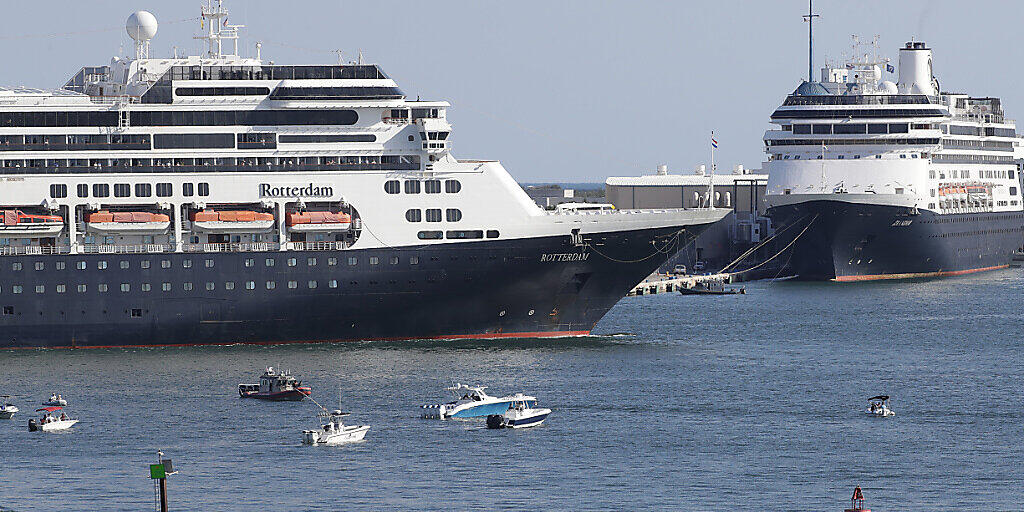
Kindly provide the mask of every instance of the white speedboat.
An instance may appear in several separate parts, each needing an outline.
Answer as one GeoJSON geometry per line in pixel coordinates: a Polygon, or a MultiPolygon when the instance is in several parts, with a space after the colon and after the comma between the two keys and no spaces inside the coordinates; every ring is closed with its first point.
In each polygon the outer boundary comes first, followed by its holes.
{"type": "Polygon", "coordinates": [[[354,442],[363,440],[370,426],[350,426],[344,425],[342,417],[350,415],[339,410],[329,411],[325,410],[317,415],[323,423],[318,430],[304,430],[302,434],[302,443],[309,445],[336,445],[354,442]]]}
{"type": "Polygon", "coordinates": [[[50,398],[46,401],[41,404],[51,406],[63,407],[68,405],[68,403],[61,395],[53,393],[50,398]]]}
{"type": "Polygon", "coordinates": [[[502,414],[489,415],[487,418],[487,428],[522,428],[540,425],[552,411],[546,408],[537,408],[535,398],[531,405],[526,398],[533,398],[522,395],[516,395],[510,407],[502,414]]]}
{"type": "Polygon", "coordinates": [[[40,431],[44,432],[64,430],[69,429],[79,421],[70,417],[62,411],[62,407],[53,406],[35,410],[44,413],[38,422],[33,418],[29,420],[29,431],[40,431]]]}
{"type": "Polygon", "coordinates": [[[870,398],[869,401],[870,405],[866,412],[868,415],[880,417],[884,417],[895,416],[895,412],[889,407],[889,396],[885,395],[881,395],[870,398]]]}
{"type": "Polygon", "coordinates": [[[428,419],[485,417],[490,415],[501,414],[508,410],[514,400],[520,399],[528,403],[531,407],[536,404],[536,398],[519,394],[513,396],[495,397],[485,394],[485,386],[470,386],[458,383],[446,389],[455,395],[456,400],[441,404],[422,405],[422,417],[428,419]]]}
{"type": "Polygon", "coordinates": [[[8,402],[10,395],[3,395],[0,396],[3,400],[3,402],[0,406],[0,419],[11,419],[15,413],[19,412],[19,408],[8,402]]]}

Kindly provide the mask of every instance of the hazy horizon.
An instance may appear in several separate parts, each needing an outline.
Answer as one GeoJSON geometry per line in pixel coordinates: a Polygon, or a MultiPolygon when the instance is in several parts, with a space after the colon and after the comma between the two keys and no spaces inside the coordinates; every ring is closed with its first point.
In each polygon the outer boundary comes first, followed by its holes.
{"type": "MultiPolygon", "coordinates": [[[[263,41],[262,58],[281,64],[325,64],[338,62],[334,49],[342,49],[346,61],[355,59],[360,48],[367,62],[378,63],[411,98],[450,100],[453,152],[457,157],[499,159],[520,182],[603,182],[606,176],[651,173],[658,164],[667,164],[671,172],[688,172],[709,158],[709,135],[713,129],[721,145],[716,157],[721,173],[738,164],[757,169],[764,159],[762,136],[774,108],[807,76],[806,1],[762,2],[586,2],[582,1],[494,3],[465,0],[439,3],[306,1],[302,10],[266,0],[226,1],[230,23],[245,23],[240,54],[254,56],[256,41],[263,41]]],[[[836,58],[849,49],[851,33],[866,41],[879,34],[880,53],[895,60],[898,47],[912,38],[925,41],[935,50],[935,71],[944,89],[1002,98],[1009,118],[1024,109],[1024,99],[1014,86],[1021,71],[1003,64],[1016,55],[1016,14],[1024,14],[1024,5],[1004,1],[974,3],[971,11],[985,14],[984,23],[965,23],[960,1],[859,2],[855,4],[820,0],[814,4],[821,17],[815,27],[816,75],[825,57],[836,58]]],[[[169,57],[177,44],[180,55],[201,53],[201,42],[190,39],[198,30],[199,2],[73,2],[61,0],[46,4],[8,3],[7,17],[16,28],[0,37],[7,45],[0,85],[58,88],[83,65],[104,65],[116,54],[125,55],[133,48],[123,28],[126,17],[138,8],[152,11],[161,23],[150,54],[169,57]]]]}

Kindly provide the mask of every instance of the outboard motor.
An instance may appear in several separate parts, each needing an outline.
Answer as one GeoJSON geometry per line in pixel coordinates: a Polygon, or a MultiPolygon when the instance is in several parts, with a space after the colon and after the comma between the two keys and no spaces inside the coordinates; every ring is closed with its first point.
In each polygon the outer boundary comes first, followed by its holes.
{"type": "Polygon", "coordinates": [[[505,416],[497,414],[487,415],[486,422],[487,428],[496,429],[502,428],[505,426],[504,417],[505,416]]]}
{"type": "Polygon", "coordinates": [[[30,432],[34,432],[38,430],[38,427],[36,422],[34,418],[33,419],[29,419],[28,426],[30,432]]]}

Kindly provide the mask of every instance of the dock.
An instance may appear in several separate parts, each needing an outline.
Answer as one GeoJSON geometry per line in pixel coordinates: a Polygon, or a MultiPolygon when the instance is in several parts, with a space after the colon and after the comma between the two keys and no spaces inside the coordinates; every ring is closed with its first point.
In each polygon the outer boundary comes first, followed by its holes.
{"type": "Polygon", "coordinates": [[[724,273],[719,274],[697,275],[682,275],[654,274],[635,286],[631,291],[627,293],[627,296],[649,295],[664,293],[678,292],[680,288],[691,288],[699,283],[714,282],[721,282],[729,285],[732,281],[732,274],[724,273]]]}

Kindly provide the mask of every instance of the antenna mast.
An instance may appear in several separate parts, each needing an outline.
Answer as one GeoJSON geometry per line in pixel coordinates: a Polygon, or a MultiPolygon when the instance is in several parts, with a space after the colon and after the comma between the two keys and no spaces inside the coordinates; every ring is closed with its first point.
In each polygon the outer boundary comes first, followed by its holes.
{"type": "Polygon", "coordinates": [[[209,47],[207,56],[213,58],[220,58],[226,56],[238,56],[238,37],[239,29],[245,25],[232,25],[227,23],[228,11],[222,7],[222,0],[216,0],[216,6],[213,0],[208,0],[207,5],[201,7],[202,20],[209,23],[207,35],[193,37],[197,39],[206,40],[209,47]],[[233,53],[226,55],[222,44],[225,39],[233,42],[233,53]]]}
{"type": "Polygon", "coordinates": [[[813,24],[814,18],[819,18],[821,17],[813,12],[813,0],[808,0],[809,6],[808,14],[803,16],[804,21],[808,22],[808,77],[807,81],[809,82],[813,81],[813,24]]]}

